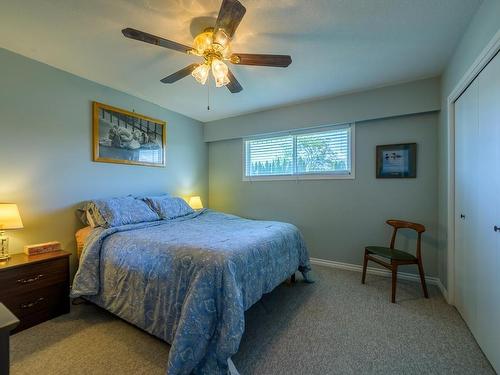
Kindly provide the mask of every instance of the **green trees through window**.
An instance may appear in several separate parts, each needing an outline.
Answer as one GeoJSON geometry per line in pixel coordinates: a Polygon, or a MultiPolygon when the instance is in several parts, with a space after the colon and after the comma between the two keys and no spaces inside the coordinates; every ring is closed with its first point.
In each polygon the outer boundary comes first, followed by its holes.
{"type": "Polygon", "coordinates": [[[245,141],[245,176],[274,176],[322,174],[349,174],[351,169],[351,126],[343,126],[320,131],[279,136],[249,140],[245,141]]]}

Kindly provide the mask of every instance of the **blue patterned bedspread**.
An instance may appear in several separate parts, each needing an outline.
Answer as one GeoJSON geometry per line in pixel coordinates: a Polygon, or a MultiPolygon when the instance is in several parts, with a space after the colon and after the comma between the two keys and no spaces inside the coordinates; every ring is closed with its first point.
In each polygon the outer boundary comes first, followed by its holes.
{"type": "Polygon", "coordinates": [[[278,222],[249,220],[209,210],[202,211],[173,220],[127,225],[108,229],[96,228],[87,241],[72,288],[72,297],[83,296],[122,318],[171,344],[167,371],[168,375],[187,374],[228,374],[228,358],[237,352],[244,329],[244,311],[296,271],[308,272],[310,268],[308,253],[299,230],[294,225],[278,222]]]}

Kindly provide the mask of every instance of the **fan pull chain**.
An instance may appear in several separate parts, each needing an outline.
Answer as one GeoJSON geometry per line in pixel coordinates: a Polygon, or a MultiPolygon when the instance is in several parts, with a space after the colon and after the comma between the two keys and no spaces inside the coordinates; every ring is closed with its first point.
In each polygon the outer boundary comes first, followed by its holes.
{"type": "Polygon", "coordinates": [[[210,77],[208,78],[207,87],[207,111],[210,111],[210,77]]]}

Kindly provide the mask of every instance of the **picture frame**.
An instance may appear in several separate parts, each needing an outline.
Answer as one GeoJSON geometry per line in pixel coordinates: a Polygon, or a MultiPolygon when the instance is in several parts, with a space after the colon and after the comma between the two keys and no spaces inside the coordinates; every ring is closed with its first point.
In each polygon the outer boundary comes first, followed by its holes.
{"type": "Polygon", "coordinates": [[[416,178],[417,166],[417,143],[407,143],[405,144],[377,145],[376,149],[376,178],[416,178]]]}
{"type": "Polygon", "coordinates": [[[166,167],[166,121],[160,120],[94,101],[92,105],[93,117],[93,161],[98,162],[159,167],[166,167]]]}

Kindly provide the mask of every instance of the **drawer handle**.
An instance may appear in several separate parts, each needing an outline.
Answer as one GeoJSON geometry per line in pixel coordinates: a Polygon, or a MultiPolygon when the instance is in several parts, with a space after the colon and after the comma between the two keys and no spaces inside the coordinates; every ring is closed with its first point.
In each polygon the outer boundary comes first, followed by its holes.
{"type": "Polygon", "coordinates": [[[24,309],[31,308],[35,306],[46,299],[42,298],[44,297],[41,297],[37,299],[38,300],[26,304],[22,304],[20,305],[21,309],[24,309]]]}
{"type": "Polygon", "coordinates": [[[38,281],[39,280],[45,276],[42,274],[40,274],[36,276],[31,278],[25,279],[21,279],[17,280],[17,283],[24,284],[26,284],[38,281]]]}

